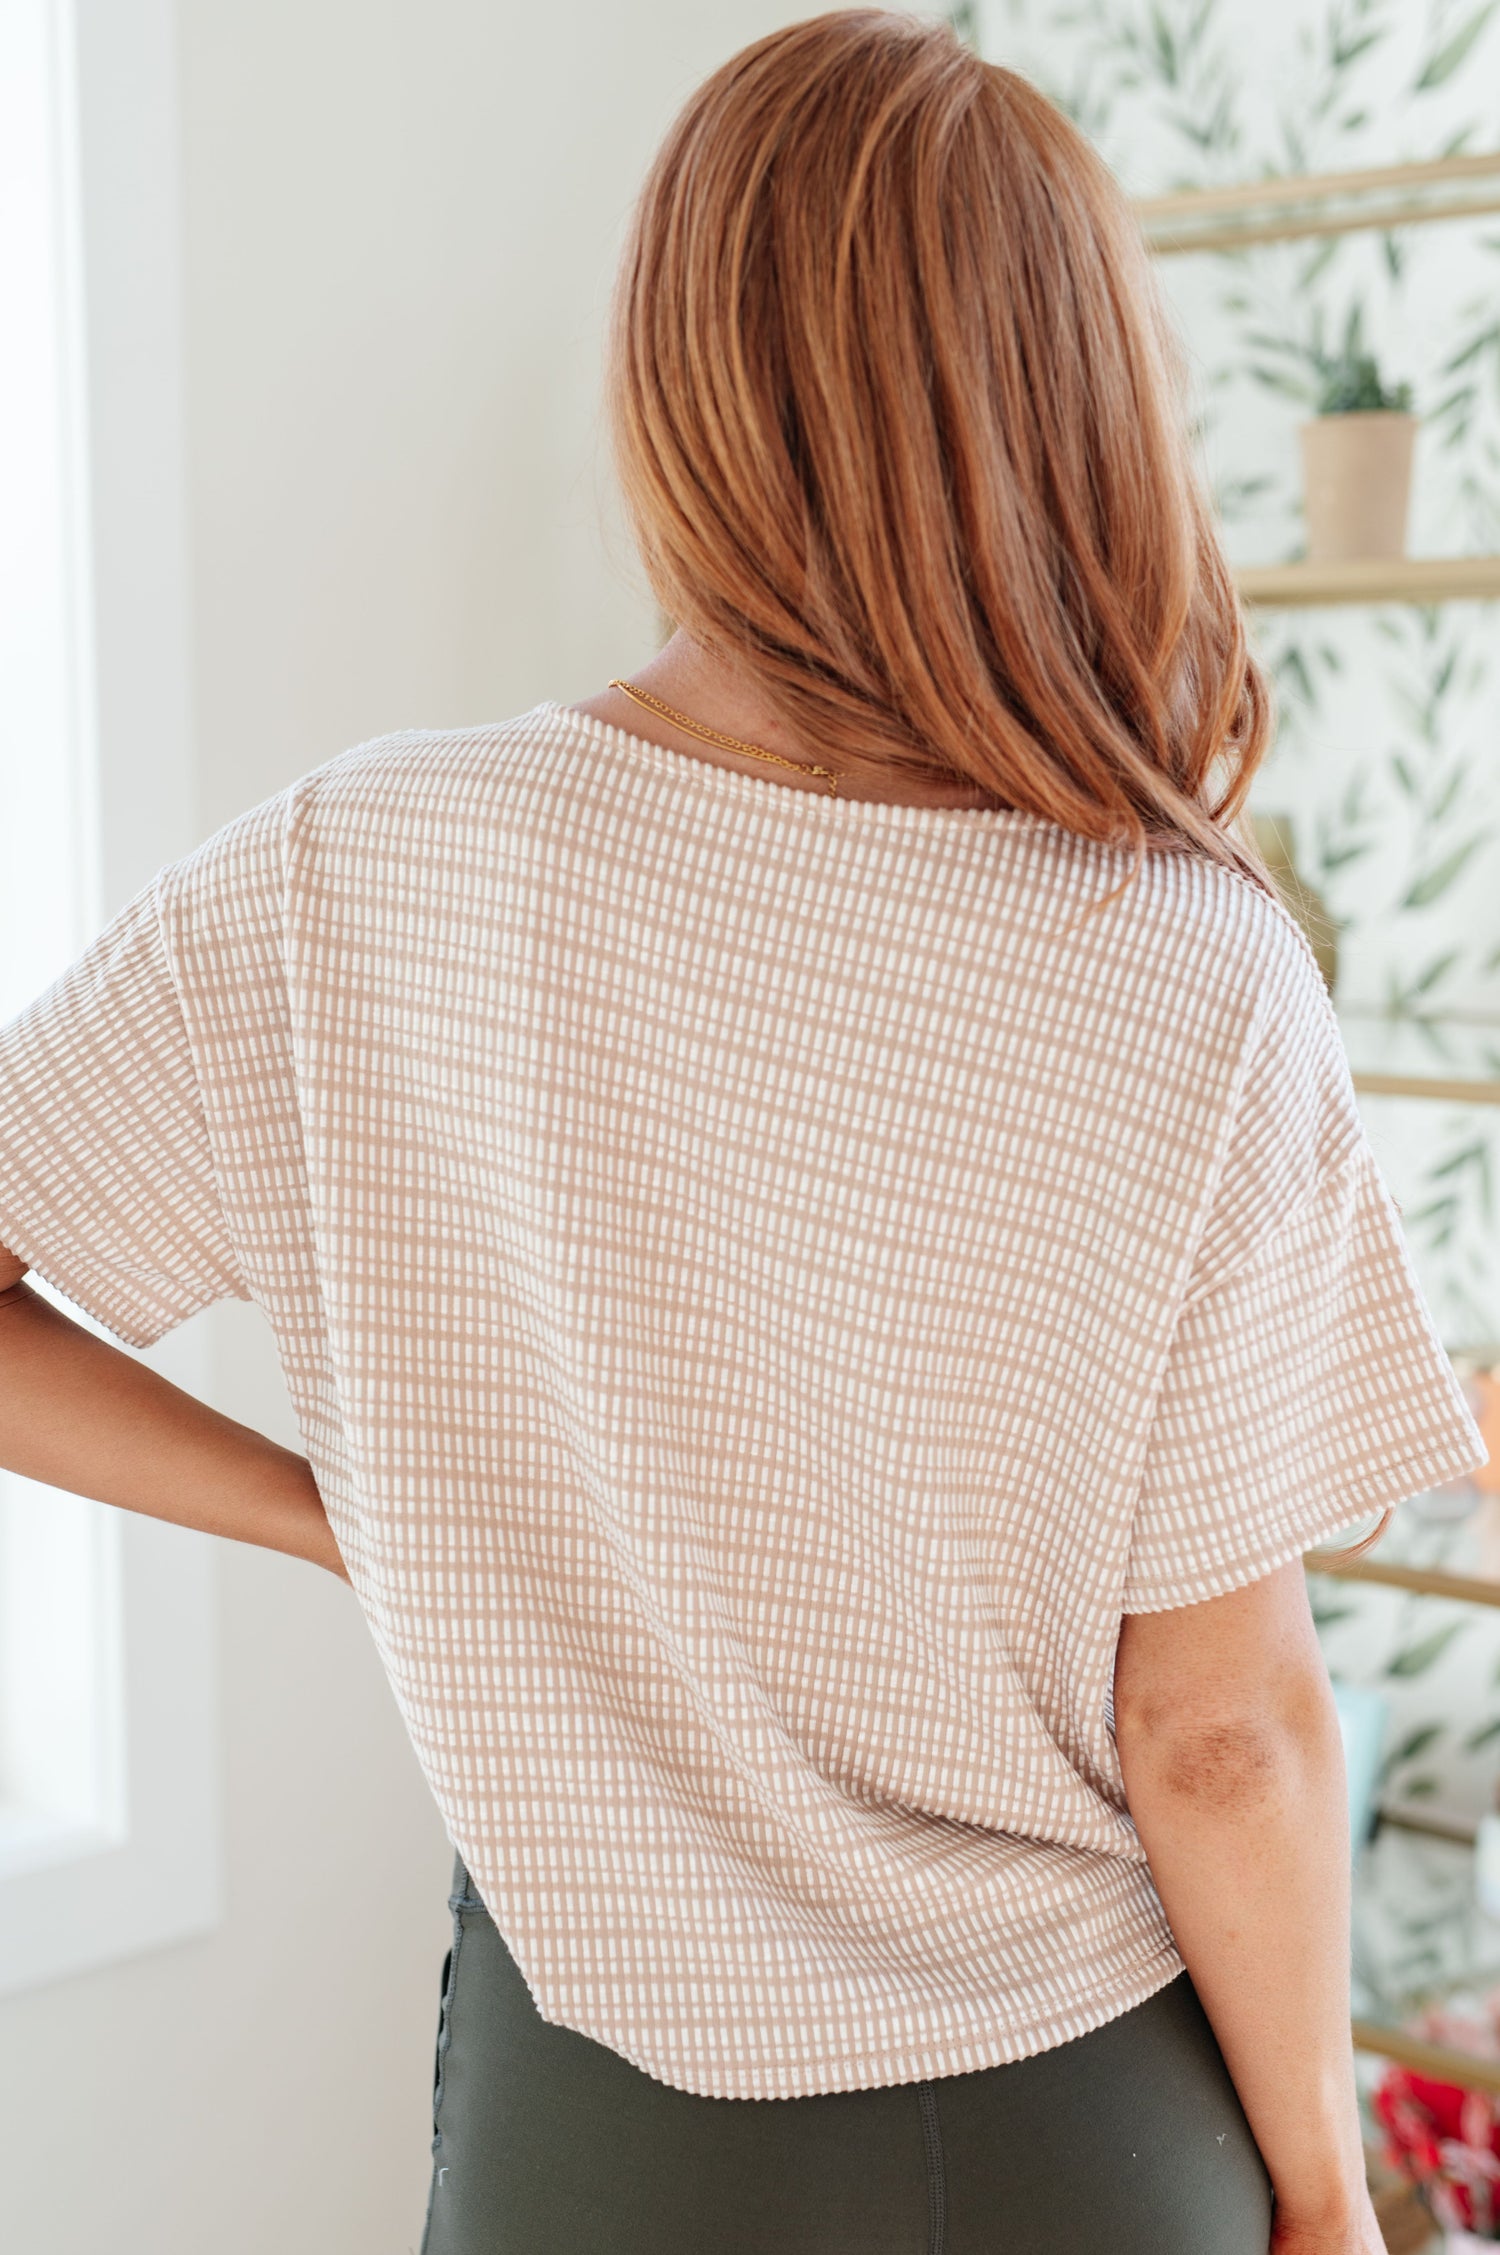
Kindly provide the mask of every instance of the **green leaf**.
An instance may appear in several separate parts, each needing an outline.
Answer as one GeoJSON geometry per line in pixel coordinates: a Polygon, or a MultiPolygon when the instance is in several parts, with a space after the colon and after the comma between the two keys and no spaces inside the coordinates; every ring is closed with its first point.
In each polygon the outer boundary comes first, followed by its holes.
{"type": "MultiPolygon", "coordinates": [[[[1456,1637],[1469,1625],[1467,1620],[1461,1619],[1447,1623],[1413,1645],[1403,1648],[1386,1663],[1384,1673],[1389,1677],[1408,1679],[1425,1674],[1442,1656],[1456,1637]]],[[[1428,1726],[1436,1731],[1442,1726],[1428,1726]]]]}
{"type": "Polygon", "coordinates": [[[1439,1723],[1429,1723],[1417,1727],[1395,1748],[1388,1754],[1382,1765],[1382,1774],[1388,1774],[1404,1763],[1427,1751],[1443,1736],[1444,1726],[1439,1723]]]}
{"type": "Polygon", "coordinates": [[[1320,865],[1323,874],[1331,874],[1367,855],[1372,850],[1372,841],[1363,841],[1328,847],[1320,854],[1320,865]]]}
{"type": "Polygon", "coordinates": [[[1496,1717],[1463,1739],[1462,1744],[1465,1751],[1476,1752],[1500,1736],[1500,1717],[1496,1717]]]}
{"type": "Polygon", "coordinates": [[[1470,411],[1477,396],[1477,386],[1471,382],[1457,387],[1429,409],[1425,418],[1429,425],[1435,425],[1443,420],[1466,415],[1470,411]]]}
{"type": "Polygon", "coordinates": [[[1445,1250],[1451,1245],[1462,1213],[1461,1200],[1449,1197],[1433,1201],[1408,1213],[1405,1217],[1412,1227],[1422,1224],[1431,1224],[1428,1236],[1429,1247],[1434,1250],[1445,1250]]]}
{"type": "Polygon", "coordinates": [[[1171,27],[1158,7],[1153,5],[1150,14],[1151,43],[1153,58],[1166,85],[1175,86],[1179,79],[1179,62],[1178,51],[1171,27]]]}
{"type": "Polygon", "coordinates": [[[1273,393],[1302,405],[1311,406],[1317,397],[1314,386],[1275,370],[1252,365],[1246,370],[1252,380],[1273,393]]]}
{"type": "Polygon", "coordinates": [[[1430,1168],[1428,1178],[1434,1180],[1446,1178],[1471,1167],[1483,1167],[1488,1157],[1488,1147],[1484,1142],[1479,1142],[1464,1147],[1430,1168]]]}
{"type": "Polygon", "coordinates": [[[1486,0],[1486,4],[1477,10],[1446,44],[1431,54],[1414,83],[1414,91],[1428,91],[1444,83],[1460,68],[1494,14],[1497,0],[1486,0]]]}
{"type": "Polygon", "coordinates": [[[1336,34],[1330,58],[1331,63],[1336,70],[1344,69],[1381,42],[1385,35],[1384,27],[1371,30],[1351,39],[1340,39],[1336,34]]]}
{"type": "Polygon", "coordinates": [[[1307,705],[1315,707],[1318,701],[1316,687],[1304,655],[1299,647],[1292,645],[1284,651],[1277,667],[1278,680],[1289,684],[1307,705]]]}
{"type": "Polygon", "coordinates": [[[1233,145],[1235,139],[1230,99],[1227,93],[1222,93],[1207,117],[1201,120],[1181,115],[1173,120],[1177,129],[1191,144],[1207,153],[1233,145]]]}
{"type": "Polygon", "coordinates": [[[1295,339],[1256,329],[1246,332],[1243,342],[1259,350],[1292,358],[1315,368],[1321,366],[1325,356],[1318,341],[1311,345],[1304,344],[1295,339]]]}
{"type": "Polygon", "coordinates": [[[1299,292],[1305,292],[1321,277],[1343,246],[1343,239],[1337,235],[1324,240],[1313,252],[1297,276],[1296,286],[1299,292]]]}
{"type": "Polygon", "coordinates": [[[1427,817],[1434,823],[1440,821],[1451,807],[1466,777],[1467,772],[1463,764],[1457,764],[1429,808],[1427,817]]]}
{"type": "Polygon", "coordinates": [[[1241,509],[1274,487],[1276,480],[1269,474],[1248,474],[1243,476],[1227,478],[1219,484],[1216,497],[1220,515],[1226,515],[1241,509]]]}
{"type": "Polygon", "coordinates": [[[1449,972],[1459,959],[1460,950],[1451,950],[1435,959],[1417,978],[1409,991],[1416,995],[1426,994],[1449,972]]]}
{"type": "Polygon", "coordinates": [[[1478,333],[1440,366],[1443,373],[1455,373],[1462,368],[1469,365],[1491,351],[1500,351],[1500,322],[1478,333]]]}
{"type": "Polygon", "coordinates": [[[1486,833],[1476,833],[1467,839],[1445,859],[1418,877],[1402,898],[1400,907],[1411,909],[1427,906],[1446,892],[1485,840],[1486,833]]]}

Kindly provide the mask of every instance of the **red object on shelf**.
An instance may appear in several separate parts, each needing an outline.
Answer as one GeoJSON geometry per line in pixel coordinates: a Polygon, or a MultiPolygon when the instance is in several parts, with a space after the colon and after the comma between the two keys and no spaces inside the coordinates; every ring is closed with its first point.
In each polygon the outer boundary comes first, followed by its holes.
{"type": "Polygon", "coordinates": [[[1373,2095],[1374,2111],[1385,2133],[1385,2159],[1421,2189],[1440,2225],[1493,2239],[1500,2235],[1500,2119],[1495,2100],[1487,2094],[1427,2078],[1393,2065],[1382,2077],[1373,2095]]]}

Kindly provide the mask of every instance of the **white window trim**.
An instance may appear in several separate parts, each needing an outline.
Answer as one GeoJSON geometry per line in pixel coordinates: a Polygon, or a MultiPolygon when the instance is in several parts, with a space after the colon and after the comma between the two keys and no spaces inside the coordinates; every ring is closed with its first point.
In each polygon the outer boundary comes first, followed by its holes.
{"type": "MultiPolygon", "coordinates": [[[[0,60],[17,41],[47,37],[55,66],[59,149],[53,154],[61,269],[76,277],[55,310],[64,373],[59,464],[73,534],[69,570],[66,797],[39,804],[37,822],[65,823],[75,892],[66,902],[65,962],[160,867],[196,842],[189,672],[177,113],[171,0],[0,0],[0,60]]],[[[11,1676],[3,1723],[7,1800],[0,1808],[0,1995],[26,1989],[206,1930],[223,1916],[223,1854],[213,1546],[204,1537],[0,1476],[9,1492],[0,1501],[1,1618],[11,1676]]],[[[200,1316],[140,1358],[200,1396],[210,1389],[209,1337],[200,1316]]]]}

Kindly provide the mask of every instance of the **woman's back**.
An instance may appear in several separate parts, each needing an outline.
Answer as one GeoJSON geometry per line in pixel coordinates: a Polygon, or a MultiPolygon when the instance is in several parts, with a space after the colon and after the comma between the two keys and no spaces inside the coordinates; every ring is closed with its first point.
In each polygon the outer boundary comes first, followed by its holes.
{"type": "MultiPolygon", "coordinates": [[[[1351,1518],[1350,1461],[1370,1489],[1460,1468],[1451,1378],[1412,1291],[1310,952],[1286,916],[1247,881],[1190,853],[1162,853],[1101,913],[1126,857],[1025,814],[847,803],[720,770],[551,705],[493,731],[387,739],[331,762],[223,830],[143,896],[137,943],[104,945],[68,1072],[88,1077],[107,1050],[120,1084],[108,1166],[126,1188],[160,1145],[163,1084],[195,1082],[205,1128],[185,1117],[172,1164],[180,1255],[117,1241],[108,1275],[90,1246],[52,1249],[82,1304],[139,1342],[226,1288],[255,1297],[273,1324],[328,1515],[449,1828],[543,2010],[687,2091],[785,2097],[964,2071],[1057,2045],[1139,2003],[1182,1969],[1123,1800],[1109,1698],[1122,1613],[1188,1604],[1255,1579],[1351,1518]]],[[[7,1124],[6,1157],[55,1205],[71,1158],[43,1104],[34,1149],[7,1124]]],[[[39,1019],[35,1087],[60,1074],[61,1006],[39,1019]]]]}

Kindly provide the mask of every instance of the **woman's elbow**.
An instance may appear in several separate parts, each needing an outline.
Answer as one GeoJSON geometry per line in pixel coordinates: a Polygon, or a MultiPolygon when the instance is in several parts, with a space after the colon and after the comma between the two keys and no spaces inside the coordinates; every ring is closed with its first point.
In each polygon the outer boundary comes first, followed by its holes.
{"type": "Polygon", "coordinates": [[[1127,1697],[1116,1699],[1115,1734],[1128,1793],[1148,1778],[1154,1790],[1228,1812],[1283,1797],[1299,1779],[1342,1759],[1339,1725],[1326,1670],[1318,1664],[1268,1670],[1263,1682],[1233,1691],[1211,1681],[1190,1688],[1137,1686],[1127,1697]]]}

